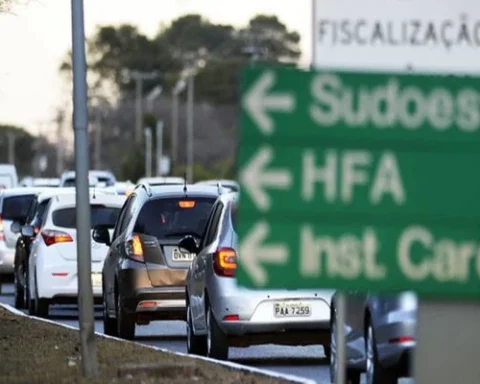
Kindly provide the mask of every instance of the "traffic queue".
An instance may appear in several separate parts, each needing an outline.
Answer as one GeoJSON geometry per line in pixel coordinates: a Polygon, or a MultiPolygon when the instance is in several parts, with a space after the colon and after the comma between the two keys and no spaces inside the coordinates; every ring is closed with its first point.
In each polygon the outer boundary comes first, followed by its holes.
{"type": "MultiPolygon", "coordinates": [[[[136,327],[147,325],[153,321],[180,320],[186,323],[186,341],[188,353],[224,360],[228,359],[230,347],[247,347],[260,344],[301,345],[322,345],[325,355],[329,360],[332,379],[335,383],[338,367],[336,339],[339,326],[336,303],[337,294],[332,290],[287,290],[247,289],[237,285],[236,275],[239,244],[237,230],[239,184],[232,180],[204,180],[191,185],[182,177],[143,178],[136,184],[117,181],[112,173],[104,171],[89,171],[91,226],[91,280],[95,303],[102,306],[104,334],[131,340],[135,338],[136,327]]],[[[58,183],[43,181],[41,187],[32,180],[27,186],[0,189],[0,283],[14,282],[15,308],[46,319],[53,305],[76,304],[78,300],[75,172],[66,172],[58,179],[58,183]]],[[[368,383],[396,383],[398,378],[410,375],[412,352],[415,346],[416,296],[410,293],[382,296],[356,292],[346,293],[347,308],[345,321],[347,376],[349,383],[360,384],[360,373],[366,372],[368,383]]]]}

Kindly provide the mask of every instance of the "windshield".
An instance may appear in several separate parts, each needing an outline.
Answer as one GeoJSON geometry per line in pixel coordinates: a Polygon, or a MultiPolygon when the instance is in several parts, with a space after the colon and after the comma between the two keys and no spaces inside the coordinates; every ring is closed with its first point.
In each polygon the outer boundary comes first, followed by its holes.
{"type": "Polygon", "coordinates": [[[2,218],[5,220],[24,222],[27,217],[31,203],[32,203],[36,195],[32,194],[30,195],[14,196],[10,197],[6,197],[3,202],[3,208],[1,214],[2,218]]]}
{"type": "MultiPolygon", "coordinates": [[[[116,222],[120,209],[115,207],[109,207],[101,205],[91,205],[91,226],[92,228],[97,225],[105,225],[113,228],[116,222]]],[[[62,208],[57,210],[52,213],[52,221],[55,226],[66,228],[76,228],[76,207],[71,207],[69,208],[62,208]]]]}
{"type": "Polygon", "coordinates": [[[32,225],[35,226],[40,226],[43,220],[43,217],[47,206],[51,199],[47,199],[38,204],[37,209],[35,215],[33,219],[32,225]]]}
{"type": "Polygon", "coordinates": [[[151,200],[144,205],[137,220],[134,230],[136,232],[154,236],[160,239],[175,237],[181,237],[190,234],[199,238],[204,231],[210,211],[215,201],[215,198],[187,198],[183,199],[173,198],[167,199],[159,199],[151,200]]]}

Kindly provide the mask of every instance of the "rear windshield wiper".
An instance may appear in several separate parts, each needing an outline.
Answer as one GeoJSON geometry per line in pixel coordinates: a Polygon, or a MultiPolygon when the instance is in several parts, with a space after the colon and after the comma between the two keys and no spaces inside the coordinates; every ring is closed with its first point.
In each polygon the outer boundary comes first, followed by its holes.
{"type": "Polygon", "coordinates": [[[183,232],[175,232],[169,233],[163,236],[167,238],[169,237],[184,236],[190,235],[199,238],[200,236],[196,233],[192,231],[188,231],[183,232]]]}

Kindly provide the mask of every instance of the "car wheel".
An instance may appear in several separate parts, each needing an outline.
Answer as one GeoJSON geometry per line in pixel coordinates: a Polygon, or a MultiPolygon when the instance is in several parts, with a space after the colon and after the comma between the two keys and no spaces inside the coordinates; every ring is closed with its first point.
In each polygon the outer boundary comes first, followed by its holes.
{"type": "Polygon", "coordinates": [[[133,340],[135,333],[135,317],[131,314],[127,313],[121,304],[121,297],[119,293],[117,296],[117,311],[116,315],[117,335],[121,338],[129,340],[133,340]]]}
{"type": "Polygon", "coordinates": [[[24,284],[21,280],[20,275],[21,275],[23,279],[25,275],[24,273],[24,269],[23,265],[19,264],[21,265],[19,267],[15,269],[14,276],[14,294],[15,308],[20,309],[24,309],[25,307],[25,297],[24,284]]]}
{"type": "Polygon", "coordinates": [[[396,376],[392,371],[381,366],[379,362],[376,347],[375,337],[373,327],[370,321],[368,321],[366,335],[365,337],[366,341],[366,355],[367,359],[366,364],[366,384],[396,384],[398,380],[396,376]]]}
{"type": "Polygon", "coordinates": [[[116,320],[111,318],[108,313],[107,298],[105,288],[103,288],[103,294],[102,292],[103,300],[103,317],[104,333],[107,335],[113,336],[117,336],[117,325],[116,320]]]}
{"type": "Polygon", "coordinates": [[[220,328],[217,323],[213,314],[210,307],[208,305],[206,313],[207,340],[207,356],[215,359],[222,360],[228,360],[228,351],[229,347],[227,338],[225,334],[220,328]]]}
{"type": "Polygon", "coordinates": [[[186,323],[187,333],[187,353],[204,356],[207,354],[207,336],[197,336],[194,334],[192,320],[191,308],[189,302],[187,301],[186,315],[187,319],[186,323]]]}
{"type": "MultiPolygon", "coordinates": [[[[337,322],[336,313],[333,309],[331,316],[330,325],[330,340],[329,357],[327,354],[327,348],[325,348],[325,353],[329,359],[329,363],[331,382],[335,384],[337,381],[338,370],[337,347],[336,341],[337,335],[337,322]]],[[[360,384],[360,371],[352,369],[347,366],[346,369],[346,380],[347,384],[360,384]]]]}
{"type": "Polygon", "coordinates": [[[38,292],[38,286],[36,280],[35,282],[35,314],[40,317],[44,318],[48,318],[49,312],[49,307],[50,303],[48,299],[42,298],[39,297],[38,292]]]}

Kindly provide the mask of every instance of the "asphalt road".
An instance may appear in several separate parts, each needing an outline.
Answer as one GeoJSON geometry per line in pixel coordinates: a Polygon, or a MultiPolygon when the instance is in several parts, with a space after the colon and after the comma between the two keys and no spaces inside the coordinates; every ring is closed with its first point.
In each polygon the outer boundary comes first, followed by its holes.
{"type": "MultiPolygon", "coordinates": [[[[230,360],[237,363],[289,374],[312,379],[321,384],[330,384],[328,368],[328,362],[324,355],[322,346],[294,347],[269,345],[244,348],[231,348],[229,354],[230,360]]],[[[186,353],[186,331],[184,322],[176,321],[167,321],[163,322],[154,322],[147,326],[137,326],[136,333],[136,341],[142,343],[174,351],[186,353]]],[[[53,306],[50,311],[50,319],[57,322],[77,327],[78,323],[77,311],[75,306],[53,306]]],[[[13,285],[3,285],[0,297],[0,302],[14,306],[13,285]]],[[[101,319],[101,309],[97,309],[96,314],[95,331],[103,333],[103,325],[101,319]]],[[[410,384],[412,380],[400,380],[398,384],[410,384]]]]}

